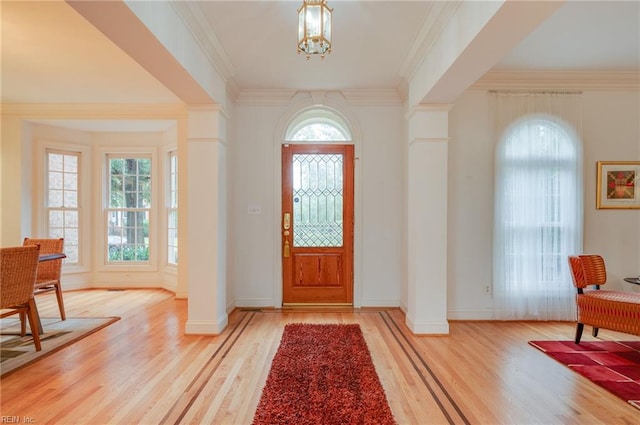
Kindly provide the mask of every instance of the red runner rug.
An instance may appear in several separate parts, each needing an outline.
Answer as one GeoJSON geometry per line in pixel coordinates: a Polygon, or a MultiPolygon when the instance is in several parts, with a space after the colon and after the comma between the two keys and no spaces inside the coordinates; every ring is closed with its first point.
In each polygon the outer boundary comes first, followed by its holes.
{"type": "Polygon", "coordinates": [[[571,341],[530,341],[529,343],[549,356],[636,407],[640,410],[640,341],[608,341],[582,342],[578,345],[571,341]]]}
{"type": "Polygon", "coordinates": [[[359,325],[355,324],[287,324],[285,328],[278,350],[275,356],[253,420],[253,425],[264,424],[395,424],[385,394],[375,370],[370,354],[359,325]]]}

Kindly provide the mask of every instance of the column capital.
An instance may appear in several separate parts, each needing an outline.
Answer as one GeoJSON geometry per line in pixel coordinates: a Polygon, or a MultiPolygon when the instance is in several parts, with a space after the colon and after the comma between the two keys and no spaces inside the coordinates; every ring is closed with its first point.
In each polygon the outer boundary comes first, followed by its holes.
{"type": "Polygon", "coordinates": [[[445,112],[449,112],[453,108],[453,104],[444,103],[442,104],[420,104],[410,107],[405,116],[405,120],[409,121],[415,117],[418,116],[432,113],[445,112]]]}
{"type": "Polygon", "coordinates": [[[218,113],[222,113],[226,118],[226,111],[223,105],[219,104],[189,104],[186,108],[189,113],[196,113],[200,112],[207,113],[205,112],[218,113]]]}
{"type": "Polygon", "coordinates": [[[187,140],[225,140],[226,136],[226,123],[227,117],[222,106],[223,105],[214,104],[210,105],[191,105],[187,107],[187,140]]]}
{"type": "Polygon", "coordinates": [[[454,105],[448,104],[421,104],[410,109],[406,115],[408,129],[409,143],[415,140],[428,140],[432,139],[443,140],[448,140],[448,120],[449,112],[454,105]]]}

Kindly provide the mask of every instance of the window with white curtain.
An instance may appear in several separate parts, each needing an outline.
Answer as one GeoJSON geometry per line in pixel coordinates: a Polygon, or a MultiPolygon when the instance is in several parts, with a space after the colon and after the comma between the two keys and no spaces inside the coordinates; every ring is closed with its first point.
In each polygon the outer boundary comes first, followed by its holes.
{"type": "Polygon", "coordinates": [[[582,218],[583,212],[581,142],[578,135],[581,124],[580,96],[576,94],[512,94],[497,93],[492,96],[498,132],[501,136],[496,149],[494,251],[494,310],[496,318],[507,320],[575,320],[574,290],[567,264],[567,256],[582,252],[582,218]]]}

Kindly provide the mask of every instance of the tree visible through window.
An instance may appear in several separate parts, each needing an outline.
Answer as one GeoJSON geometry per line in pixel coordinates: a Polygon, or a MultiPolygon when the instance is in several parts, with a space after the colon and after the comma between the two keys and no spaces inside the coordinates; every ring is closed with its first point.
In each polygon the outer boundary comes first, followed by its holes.
{"type": "Polygon", "coordinates": [[[343,141],[347,140],[344,134],[333,125],[325,123],[312,123],[301,128],[293,135],[292,140],[299,141],[343,141]]]}
{"type": "Polygon", "coordinates": [[[79,262],[79,182],[79,165],[80,153],[68,152],[47,151],[47,178],[46,189],[47,195],[46,202],[48,234],[50,238],[64,238],[64,250],[67,256],[64,263],[71,264],[79,262]]]}
{"type": "Polygon", "coordinates": [[[108,157],[109,187],[107,216],[108,262],[149,262],[149,222],[151,203],[151,159],[143,157],[135,158],[130,157],[124,158],[108,157]]]}

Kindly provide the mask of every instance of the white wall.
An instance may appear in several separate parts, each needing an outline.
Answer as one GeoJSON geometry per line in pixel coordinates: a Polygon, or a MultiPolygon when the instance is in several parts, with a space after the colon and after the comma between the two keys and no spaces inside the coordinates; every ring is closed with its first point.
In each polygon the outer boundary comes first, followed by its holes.
{"type": "MultiPolygon", "coordinates": [[[[450,115],[449,180],[449,265],[448,319],[490,319],[493,305],[491,294],[484,294],[484,288],[492,282],[493,177],[494,143],[489,115],[486,90],[470,90],[458,99],[450,115]]],[[[585,197],[584,253],[598,253],[605,258],[610,288],[640,291],[637,287],[623,282],[621,278],[640,274],[640,210],[599,210],[595,209],[596,165],[597,160],[640,160],[640,93],[636,92],[585,92],[583,98],[583,126],[585,197]]]]}
{"type": "Polygon", "coordinates": [[[356,167],[362,167],[362,182],[360,188],[362,199],[362,306],[399,306],[403,283],[402,276],[402,225],[405,217],[403,195],[404,197],[403,160],[405,139],[404,134],[404,116],[400,107],[359,107],[355,112],[362,126],[362,143],[361,156],[356,163],[356,167]]]}
{"type": "Polygon", "coordinates": [[[228,222],[229,228],[227,280],[232,291],[228,293],[228,297],[235,297],[235,304],[241,306],[274,306],[274,276],[277,258],[275,252],[274,227],[279,218],[280,206],[274,205],[275,193],[275,168],[274,137],[275,127],[284,111],[284,107],[237,105],[234,110],[233,142],[229,144],[229,196],[231,213],[228,222]],[[260,214],[248,215],[249,206],[260,207],[260,214]]]}
{"type": "MultiPolygon", "coordinates": [[[[239,103],[234,108],[234,139],[230,146],[230,200],[232,213],[229,222],[229,272],[230,286],[234,288],[235,302],[239,306],[280,306],[281,299],[280,232],[280,146],[287,119],[292,118],[298,107],[311,106],[311,99],[300,93],[288,103],[274,105],[239,103]],[[260,215],[248,215],[249,206],[260,206],[260,215]]],[[[339,105],[340,111],[351,122],[356,148],[356,187],[355,283],[354,302],[363,306],[399,306],[401,281],[402,160],[402,138],[404,121],[400,104],[377,106],[350,105],[330,94],[326,100],[329,107],[339,105]]]]}
{"type": "Polygon", "coordinates": [[[449,184],[448,227],[448,319],[490,319],[492,315],[492,300],[490,294],[485,294],[485,287],[492,282],[493,181],[493,143],[486,91],[468,91],[455,104],[449,116],[449,133],[450,137],[448,171],[449,184]]]}
{"type": "Polygon", "coordinates": [[[608,283],[612,289],[634,290],[640,292],[640,287],[623,282],[621,278],[640,275],[640,210],[626,210],[596,209],[596,161],[640,161],[640,94],[636,92],[588,92],[584,94],[585,188],[585,234],[584,243],[585,253],[595,253],[603,256],[607,264],[608,283]]]}

